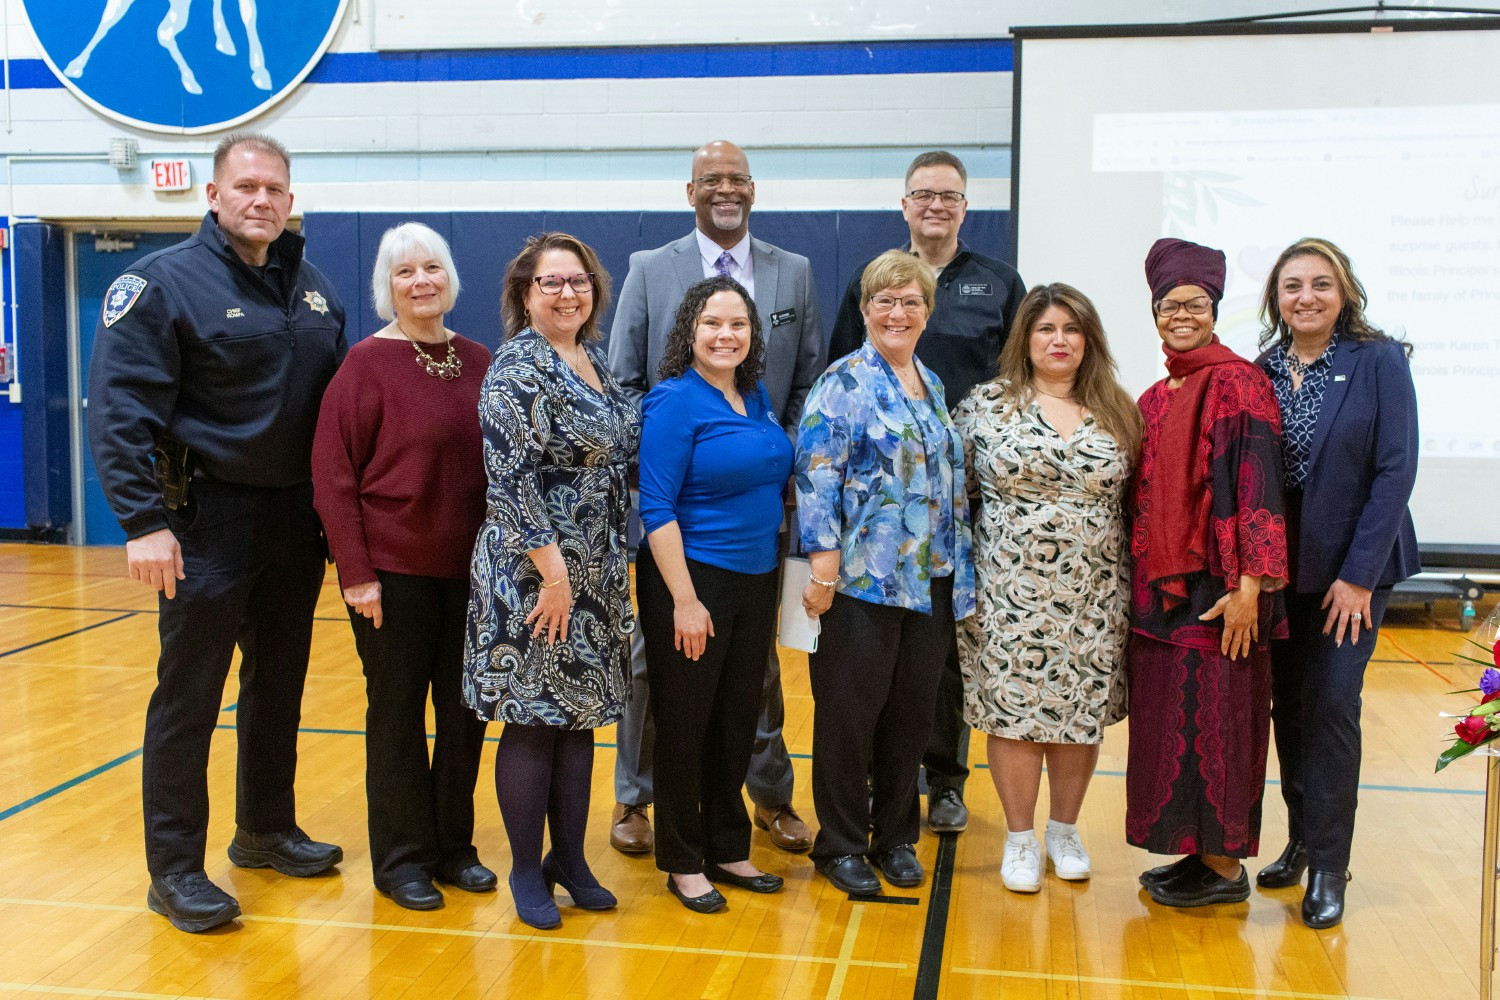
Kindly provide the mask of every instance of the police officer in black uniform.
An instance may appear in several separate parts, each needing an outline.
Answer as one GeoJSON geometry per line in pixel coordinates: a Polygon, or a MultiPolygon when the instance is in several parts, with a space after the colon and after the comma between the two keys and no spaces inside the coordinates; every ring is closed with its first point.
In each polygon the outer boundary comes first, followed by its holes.
{"type": "MultiPolygon", "coordinates": [[[[916,156],[906,173],[902,210],[911,235],[905,248],[939,272],[933,310],[915,353],[942,381],[949,409],[957,408],[973,385],[996,377],[999,357],[1026,286],[1012,266],[969,250],[957,236],[966,212],[966,170],[957,156],[947,151],[929,151],[916,156]]],[[[967,768],[969,731],[962,714],[963,685],[955,643],[951,645],[939,687],[933,727],[923,761],[928,795],[928,826],[936,833],[959,833],[967,827],[968,813],[962,797],[967,768]]],[[[859,310],[861,266],[848,287],[835,322],[828,355],[831,361],[858,349],[864,338],[864,323],[859,310]]]]}
{"type": "Polygon", "coordinates": [[[324,575],[326,548],[312,504],[310,452],[321,396],[345,353],[344,313],[324,275],[302,259],[303,238],[284,229],[292,207],[287,151],[269,136],[245,133],[228,136],[215,151],[208,212],[196,236],[135,262],[106,293],[90,370],[88,436],[103,489],[127,536],[128,574],[160,591],[158,683],[148,706],[143,757],[143,796],[150,907],[183,931],[200,932],[236,918],[240,906],[204,873],[208,802],[207,761],[234,646],[242,651],[238,705],[237,831],[227,853],[235,864],[309,877],[342,861],[341,847],[310,840],[296,824],[293,788],[297,737],[314,611],[324,575]]]}

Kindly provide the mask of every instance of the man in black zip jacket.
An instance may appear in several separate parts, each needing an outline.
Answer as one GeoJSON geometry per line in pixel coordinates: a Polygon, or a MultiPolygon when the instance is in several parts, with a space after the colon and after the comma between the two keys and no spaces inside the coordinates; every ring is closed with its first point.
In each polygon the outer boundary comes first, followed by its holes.
{"type": "MultiPolygon", "coordinates": [[[[943,382],[945,401],[950,410],[956,408],[974,385],[996,377],[999,356],[1026,287],[1012,266],[970,250],[957,236],[966,212],[966,170],[957,156],[944,150],[920,153],[907,170],[901,207],[911,236],[905,249],[938,271],[934,307],[915,354],[943,382]]],[[[933,727],[923,761],[929,800],[928,825],[936,833],[960,833],[967,827],[968,812],[962,798],[968,759],[969,730],[962,715],[963,685],[955,643],[951,644],[940,683],[933,727]]],[[[860,347],[866,332],[860,310],[861,267],[848,287],[835,322],[827,358],[832,362],[860,347]]]]}
{"type": "Polygon", "coordinates": [[[227,854],[235,864],[309,877],[342,861],[340,847],[312,841],[296,824],[293,787],[297,737],[314,611],[324,575],[326,548],[313,506],[309,455],[322,393],[345,354],[344,312],[325,276],[302,259],[303,238],[284,229],[292,207],[289,154],[268,136],[243,133],[219,143],[207,192],[210,210],[196,236],[139,260],[115,281],[105,296],[90,369],[88,433],[102,488],[125,533],[129,575],[160,591],[158,682],[147,711],[143,759],[143,805],[149,888],[146,904],[184,931],[201,932],[239,916],[238,902],[209,880],[204,870],[208,816],[207,760],[234,648],[241,649],[240,692],[234,715],[238,740],[236,832],[227,854]]]}

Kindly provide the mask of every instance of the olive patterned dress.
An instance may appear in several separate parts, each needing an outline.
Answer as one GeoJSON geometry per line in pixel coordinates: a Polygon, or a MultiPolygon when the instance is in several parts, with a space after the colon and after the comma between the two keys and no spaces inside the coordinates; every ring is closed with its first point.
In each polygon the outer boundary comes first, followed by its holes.
{"type": "Polygon", "coordinates": [[[629,637],[635,626],[630,600],[626,524],[629,507],[627,472],[636,460],[641,425],[637,406],[624,394],[597,348],[586,349],[605,391],[596,391],[568,366],[541,335],[526,329],[501,345],[482,384],[479,412],[488,480],[486,516],[473,549],[465,655],[464,700],[484,718],[503,722],[579,729],[604,727],[619,720],[628,694],[629,637]],[[551,643],[544,637],[533,638],[525,620],[539,598],[542,579],[527,551],[556,542],[566,564],[573,600],[566,642],[551,643]]]}
{"type": "Polygon", "coordinates": [[[953,416],[965,446],[966,476],[971,495],[977,490],[982,508],[975,522],[976,614],[958,623],[960,661],[965,684],[965,716],[969,724],[991,735],[1032,742],[1082,744],[1102,742],[1104,727],[1124,719],[1126,708],[1125,650],[1129,623],[1129,545],[1121,504],[1131,471],[1129,460],[1089,415],[1066,441],[1048,424],[1034,399],[1013,406],[1005,382],[997,380],[974,387],[953,416]]]}

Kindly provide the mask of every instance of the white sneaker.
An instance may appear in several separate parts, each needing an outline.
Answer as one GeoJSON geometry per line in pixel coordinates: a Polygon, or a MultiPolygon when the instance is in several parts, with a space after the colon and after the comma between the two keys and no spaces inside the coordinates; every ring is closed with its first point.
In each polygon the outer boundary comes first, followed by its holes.
{"type": "Polygon", "coordinates": [[[1034,838],[1018,842],[1006,840],[1001,870],[1002,879],[1004,886],[1014,892],[1029,893],[1039,891],[1042,875],[1041,844],[1034,838]]]}
{"type": "Polygon", "coordinates": [[[1052,867],[1059,878],[1071,881],[1088,880],[1091,873],[1091,863],[1090,858],[1076,831],[1068,834],[1055,834],[1049,830],[1045,835],[1047,855],[1052,867]]]}

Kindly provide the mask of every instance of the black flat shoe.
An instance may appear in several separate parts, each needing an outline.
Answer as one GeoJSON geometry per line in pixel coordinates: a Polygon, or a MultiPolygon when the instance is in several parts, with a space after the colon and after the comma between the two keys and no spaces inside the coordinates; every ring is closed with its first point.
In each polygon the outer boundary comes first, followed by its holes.
{"type": "Polygon", "coordinates": [[[1351,877],[1347,871],[1339,873],[1313,870],[1310,874],[1308,885],[1302,904],[1302,918],[1305,925],[1314,929],[1328,929],[1342,922],[1347,884],[1351,877]]]}
{"type": "Polygon", "coordinates": [[[915,887],[921,885],[924,877],[924,871],[916,857],[913,845],[899,845],[894,848],[876,855],[870,858],[891,885],[899,887],[915,887]]]}
{"type": "Polygon", "coordinates": [[[498,880],[496,873],[477,862],[458,871],[439,872],[436,880],[470,893],[485,893],[493,891],[497,888],[498,880]]]}
{"type": "Polygon", "coordinates": [[[1205,868],[1200,855],[1192,854],[1183,857],[1174,862],[1152,868],[1141,873],[1138,877],[1139,884],[1143,887],[1149,889],[1154,886],[1163,884],[1180,873],[1191,871],[1197,871],[1205,868]]]}
{"type": "Polygon", "coordinates": [[[1287,844],[1280,856],[1274,861],[1260,870],[1256,877],[1257,884],[1264,888],[1287,888],[1300,884],[1308,865],[1308,855],[1305,842],[1299,839],[1292,839],[1287,844]]]}
{"type": "Polygon", "coordinates": [[[784,879],[774,874],[764,873],[754,876],[747,876],[736,874],[714,864],[704,864],[704,874],[710,881],[723,883],[756,893],[768,894],[780,891],[784,885],[784,879]]]}
{"type": "Polygon", "coordinates": [[[881,887],[880,883],[874,872],[863,858],[853,855],[848,855],[815,861],[815,869],[831,882],[837,889],[851,895],[871,895],[879,892],[881,887]]]}
{"type": "Polygon", "coordinates": [[[666,879],[667,887],[672,894],[687,908],[697,913],[711,913],[724,909],[727,905],[727,900],[715,889],[711,888],[707,893],[694,897],[687,896],[677,886],[674,878],[669,874],[666,879]]]}
{"type": "Polygon", "coordinates": [[[1223,903],[1235,903],[1247,900],[1250,894],[1248,871],[1242,864],[1238,878],[1233,879],[1225,878],[1204,863],[1199,870],[1185,870],[1161,883],[1148,887],[1151,898],[1160,905],[1181,908],[1186,908],[1223,903]]]}
{"type": "Polygon", "coordinates": [[[424,911],[438,909],[444,907],[444,897],[431,881],[426,879],[417,879],[394,886],[388,890],[379,890],[398,905],[411,910],[424,911]]]}

